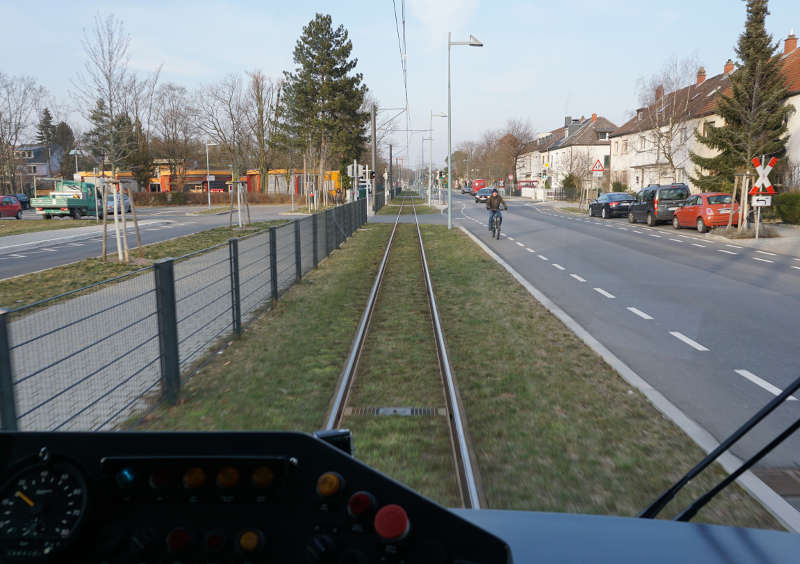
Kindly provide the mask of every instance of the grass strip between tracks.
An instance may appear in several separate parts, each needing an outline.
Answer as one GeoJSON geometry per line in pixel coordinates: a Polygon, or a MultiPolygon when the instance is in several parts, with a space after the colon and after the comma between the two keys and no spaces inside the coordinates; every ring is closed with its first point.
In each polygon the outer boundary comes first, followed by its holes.
{"type": "MultiPolygon", "coordinates": [[[[401,215],[413,215],[414,211],[410,202],[406,203],[401,210],[401,204],[399,200],[396,200],[394,204],[386,205],[378,211],[377,215],[385,215],[396,216],[399,210],[401,215]]],[[[420,203],[415,203],[417,215],[440,213],[437,210],[425,204],[420,203]]]]}
{"type": "MultiPolygon", "coordinates": [[[[700,448],[598,357],[508,274],[462,233],[437,226],[422,226],[432,277],[448,346],[489,506],[495,508],[634,516],[704,456],[700,448]]],[[[736,484],[724,491],[700,512],[694,521],[743,526],[782,529],[770,514],[736,484]]],[[[669,518],[726,475],[717,464],[696,479],[661,513],[669,518]]]]}
{"type": "Polygon", "coordinates": [[[220,227],[169,240],[143,246],[144,259],[139,259],[136,246],[129,247],[130,262],[126,264],[117,262],[112,224],[109,228],[108,242],[109,248],[109,261],[104,263],[100,258],[89,258],[74,263],[0,281],[0,307],[11,309],[108,279],[113,278],[149,265],[156,260],[168,257],[176,257],[223,243],[229,239],[262,230],[285,223],[284,219],[254,223],[243,232],[236,228],[220,227]]]}

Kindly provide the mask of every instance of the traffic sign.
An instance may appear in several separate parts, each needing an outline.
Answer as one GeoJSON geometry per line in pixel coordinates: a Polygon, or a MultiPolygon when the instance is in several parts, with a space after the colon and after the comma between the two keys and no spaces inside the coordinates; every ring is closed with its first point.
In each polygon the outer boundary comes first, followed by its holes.
{"type": "Polygon", "coordinates": [[[508,175],[508,180],[513,180],[513,175],[511,174],[508,175]]]}
{"type": "Polygon", "coordinates": [[[604,172],[605,170],[603,165],[600,160],[597,160],[591,170],[591,172],[604,172]]]}
{"type": "MultiPolygon", "coordinates": [[[[761,194],[763,189],[769,194],[775,194],[775,191],[768,178],[769,173],[773,168],[777,162],[777,157],[772,157],[768,164],[762,165],[760,160],[756,157],[751,161],[752,162],[759,176],[749,193],[750,195],[761,194]]],[[[762,160],[765,158],[762,154],[762,160]]]]}
{"type": "Polygon", "coordinates": [[[752,197],[752,207],[762,207],[771,206],[771,202],[772,196],[770,195],[763,195],[757,194],[752,197]]]}

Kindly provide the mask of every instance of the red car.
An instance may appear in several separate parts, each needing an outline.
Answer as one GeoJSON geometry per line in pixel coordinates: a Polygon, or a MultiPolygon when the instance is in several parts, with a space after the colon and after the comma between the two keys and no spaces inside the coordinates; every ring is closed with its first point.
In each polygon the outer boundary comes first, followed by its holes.
{"type": "Polygon", "coordinates": [[[485,179],[474,179],[472,185],[472,191],[473,195],[477,194],[477,192],[481,189],[486,187],[486,183],[487,183],[485,179]]]}
{"type": "Polygon", "coordinates": [[[19,220],[22,219],[22,207],[17,198],[13,196],[4,195],[0,197],[0,217],[14,217],[19,220]]]}
{"type": "Polygon", "coordinates": [[[738,204],[732,201],[732,195],[725,193],[702,193],[690,196],[674,213],[672,223],[675,230],[684,227],[693,227],[703,233],[714,227],[727,226],[732,208],[734,214],[731,225],[738,225],[738,204]]]}

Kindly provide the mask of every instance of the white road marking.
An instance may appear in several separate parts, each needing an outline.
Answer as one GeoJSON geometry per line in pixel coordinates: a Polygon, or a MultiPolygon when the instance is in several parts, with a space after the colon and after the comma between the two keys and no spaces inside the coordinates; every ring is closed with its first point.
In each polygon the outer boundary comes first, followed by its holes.
{"type": "Polygon", "coordinates": [[[661,238],[661,236],[656,234],[649,234],[649,236],[657,238],[661,238]]]}
{"type": "Polygon", "coordinates": [[[627,228],[622,227],[618,227],[619,230],[626,230],[627,232],[627,228]]]}
{"type": "Polygon", "coordinates": [[[512,241],[516,240],[512,237],[508,236],[508,239],[512,241]]]}
{"type": "Polygon", "coordinates": [[[676,331],[671,331],[670,334],[676,338],[682,341],[690,346],[695,349],[702,352],[709,351],[709,349],[681,333],[676,331]]]}
{"type": "Polygon", "coordinates": [[[756,253],[763,254],[770,256],[776,256],[776,254],[760,250],[757,250],[756,253]]]}
{"type": "Polygon", "coordinates": [[[587,280],[583,278],[576,274],[571,274],[569,275],[578,281],[583,283],[587,280]]]}
{"type": "Polygon", "coordinates": [[[9,254],[8,257],[21,258],[25,258],[26,256],[27,255],[13,254],[9,254]]]}
{"type": "Polygon", "coordinates": [[[705,245],[704,245],[696,243],[691,243],[692,246],[701,247],[699,248],[704,248],[707,246],[705,245]]]}
{"type": "Polygon", "coordinates": [[[795,269],[800,270],[800,267],[795,266],[791,266],[791,268],[795,269]]]}
{"type": "Polygon", "coordinates": [[[731,248],[740,249],[743,247],[730,244],[729,244],[724,245],[731,248]]]}
{"type": "Polygon", "coordinates": [[[42,248],[40,252],[57,252],[57,250],[56,249],[48,248],[42,248]]]}
{"type": "Polygon", "coordinates": [[[521,247],[522,247],[526,246],[522,243],[517,241],[516,244],[521,247]]]}
{"type": "Polygon", "coordinates": [[[614,299],[615,297],[614,295],[608,292],[601,288],[595,287],[594,290],[604,296],[611,299],[614,299]]]}
{"type": "Polygon", "coordinates": [[[678,236],[686,239],[690,239],[693,238],[685,235],[680,235],[680,234],[678,236]]]}
{"type": "Polygon", "coordinates": [[[768,259],[764,259],[757,257],[750,257],[754,259],[753,260],[769,263],[773,263],[774,261],[768,259]]]}
{"type": "MultiPolygon", "coordinates": [[[[776,396],[780,395],[784,391],[760,378],[748,370],[742,369],[736,369],[735,372],[760,387],[776,396]]],[[[796,397],[792,396],[789,396],[788,401],[798,401],[796,397]]]]}
{"type": "Polygon", "coordinates": [[[679,239],[671,238],[668,240],[681,243],[683,242],[679,239]]]}
{"type": "Polygon", "coordinates": [[[550,260],[546,257],[540,254],[539,253],[538,257],[543,260],[546,261],[550,260]]]}
{"type": "Polygon", "coordinates": [[[646,313],[634,307],[627,307],[626,309],[645,320],[651,320],[654,318],[653,317],[646,313]]]}
{"type": "Polygon", "coordinates": [[[739,254],[737,253],[723,249],[717,249],[719,253],[720,252],[725,253],[731,255],[735,255],[739,254]]]}
{"type": "Polygon", "coordinates": [[[531,253],[534,253],[535,251],[535,250],[531,248],[527,248],[526,246],[526,250],[531,253]]]}
{"type": "Polygon", "coordinates": [[[553,266],[558,269],[562,271],[566,270],[565,269],[564,267],[558,264],[554,263],[553,262],[553,266]]]}
{"type": "Polygon", "coordinates": [[[69,242],[71,243],[67,243],[67,245],[72,246],[84,246],[84,243],[79,243],[69,242]]]}

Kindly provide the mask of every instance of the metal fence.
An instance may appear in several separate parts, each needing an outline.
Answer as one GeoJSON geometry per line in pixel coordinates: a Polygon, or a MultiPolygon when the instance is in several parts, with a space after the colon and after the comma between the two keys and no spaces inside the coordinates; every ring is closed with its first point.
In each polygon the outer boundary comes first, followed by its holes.
{"type": "Polygon", "coordinates": [[[10,430],[99,430],[116,428],[157,400],[175,403],[182,384],[197,364],[230,336],[240,334],[243,328],[299,279],[317,265],[367,220],[367,201],[361,200],[180,257],[158,261],[152,266],[10,311],[0,310],[0,428],[10,430]]]}

